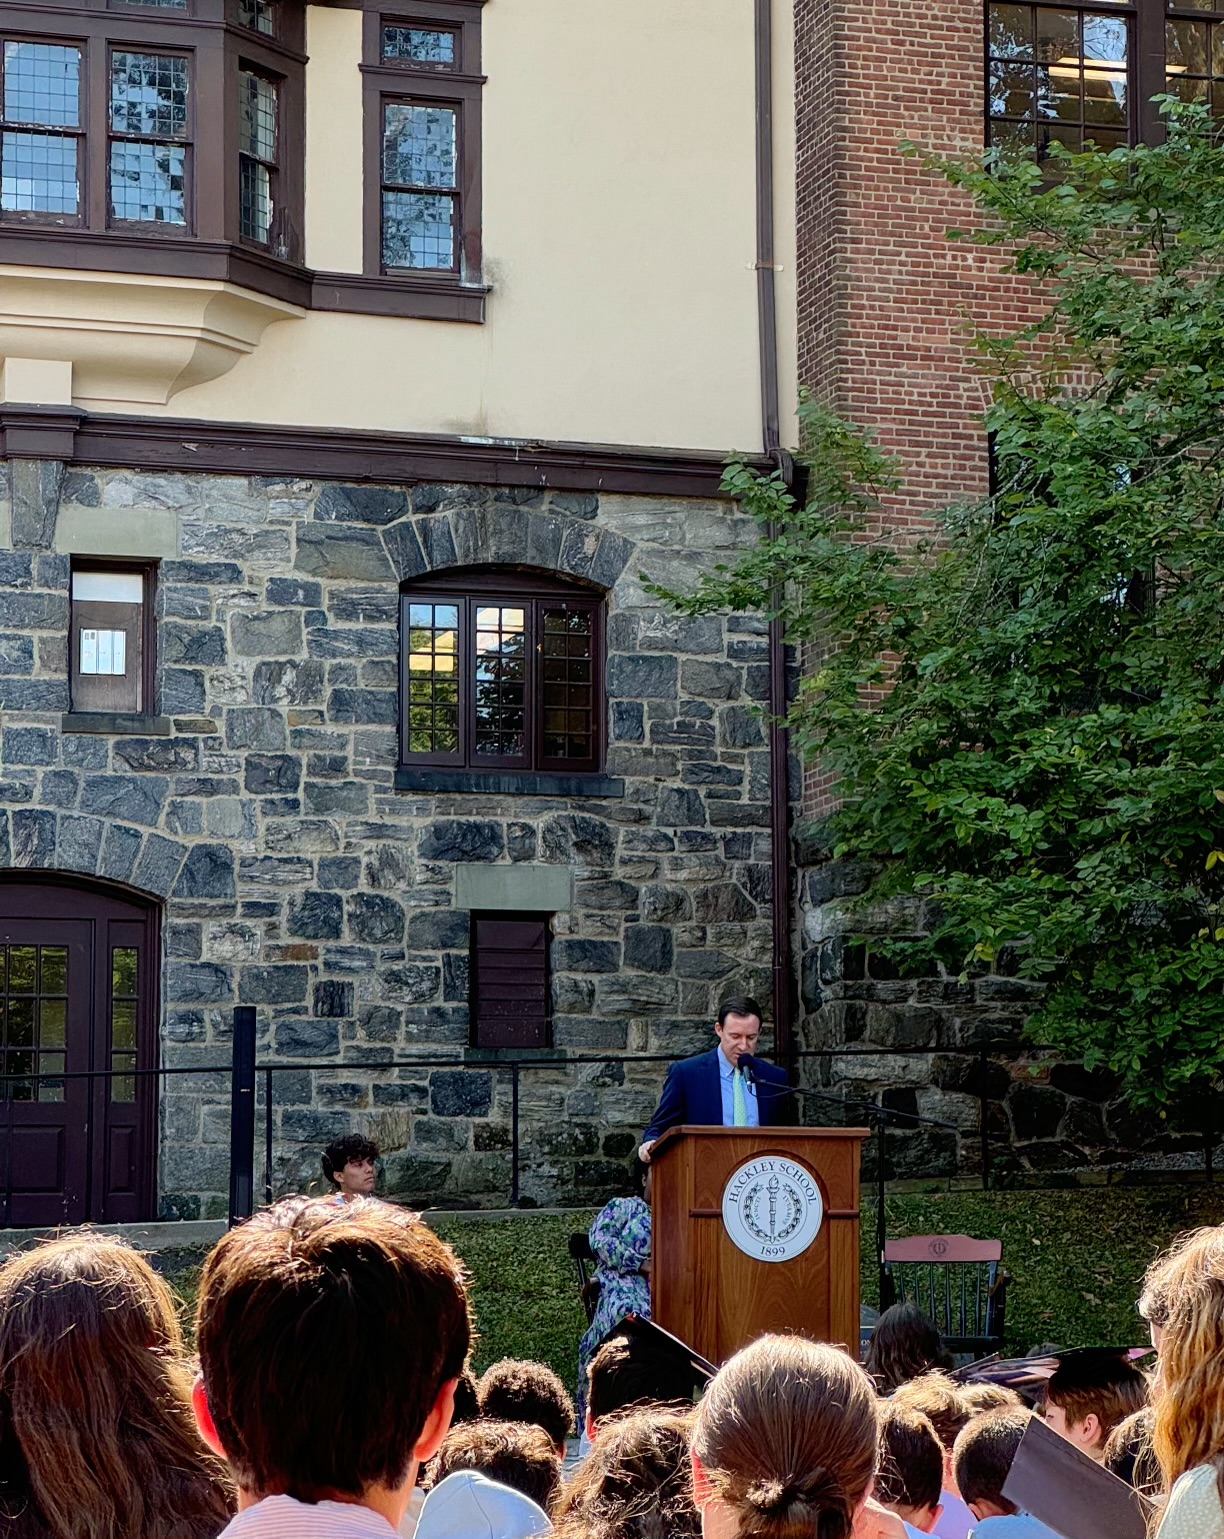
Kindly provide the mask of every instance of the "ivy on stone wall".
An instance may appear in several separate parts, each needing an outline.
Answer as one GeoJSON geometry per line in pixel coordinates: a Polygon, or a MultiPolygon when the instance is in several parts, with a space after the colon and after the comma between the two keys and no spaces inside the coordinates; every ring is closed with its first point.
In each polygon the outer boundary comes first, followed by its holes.
{"type": "Polygon", "coordinates": [[[961,970],[1011,972],[1045,983],[1029,1032],[1118,1072],[1135,1103],[1162,1105],[1216,1085],[1224,1072],[1224,148],[1201,109],[1166,106],[1167,142],[1034,164],[989,154],[981,161],[927,158],[927,167],[973,197],[982,226],[953,238],[1000,249],[1021,304],[1035,295],[1037,318],[1020,330],[972,337],[993,394],[983,427],[994,436],[994,493],[985,501],[936,513],[922,538],[906,530],[903,473],[862,433],[809,401],[804,408],[807,497],[801,506],[782,479],[731,466],[726,484],[763,526],[760,545],[686,595],[666,594],[686,614],[760,606],[781,581],[784,627],[812,661],[789,721],[800,748],[837,778],[841,800],[828,823],[835,853],[870,863],[876,875],[864,902],[892,914],[896,949],[961,970]]]}

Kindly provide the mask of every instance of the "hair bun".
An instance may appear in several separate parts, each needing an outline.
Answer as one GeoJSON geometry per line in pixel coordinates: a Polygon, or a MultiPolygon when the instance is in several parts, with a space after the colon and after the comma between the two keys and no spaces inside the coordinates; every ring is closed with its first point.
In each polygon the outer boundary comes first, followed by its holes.
{"type": "Polygon", "coordinates": [[[764,1515],[773,1516],[786,1510],[801,1494],[795,1483],[784,1483],[776,1479],[761,1481],[752,1486],[746,1493],[747,1502],[764,1515]]]}
{"type": "Polygon", "coordinates": [[[797,1503],[817,1514],[826,1510],[845,1511],[846,1497],[841,1484],[833,1472],[823,1467],[817,1467],[800,1478],[784,1481],[777,1479],[757,1481],[745,1493],[747,1502],[763,1515],[773,1517],[785,1516],[797,1503]]]}

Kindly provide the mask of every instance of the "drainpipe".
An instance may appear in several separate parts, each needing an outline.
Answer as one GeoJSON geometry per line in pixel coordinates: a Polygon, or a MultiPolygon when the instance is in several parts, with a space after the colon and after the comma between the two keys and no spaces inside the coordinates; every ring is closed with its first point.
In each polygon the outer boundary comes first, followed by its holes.
{"type": "MultiPolygon", "coordinates": [[[[795,465],[781,444],[778,376],[773,181],[772,0],[755,0],[756,199],[759,361],[763,448],[783,473],[789,488],[795,484],[795,465]]],[[[793,1069],[795,993],[793,983],[791,933],[789,735],[782,721],[787,711],[784,634],[780,619],[769,622],[768,644],[772,945],[772,976],[776,1057],[793,1069]]],[[[782,594],[776,590],[772,601],[776,609],[782,594]]],[[[773,538],[777,531],[771,524],[768,535],[773,538]]]]}

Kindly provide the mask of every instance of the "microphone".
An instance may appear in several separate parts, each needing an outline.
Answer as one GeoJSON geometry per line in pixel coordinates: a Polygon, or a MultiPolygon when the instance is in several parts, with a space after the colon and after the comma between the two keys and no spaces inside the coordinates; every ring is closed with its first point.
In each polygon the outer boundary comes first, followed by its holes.
{"type": "Polygon", "coordinates": [[[737,1061],[736,1067],[743,1072],[746,1084],[756,1088],[756,1059],[751,1055],[742,1053],[737,1061]]]}

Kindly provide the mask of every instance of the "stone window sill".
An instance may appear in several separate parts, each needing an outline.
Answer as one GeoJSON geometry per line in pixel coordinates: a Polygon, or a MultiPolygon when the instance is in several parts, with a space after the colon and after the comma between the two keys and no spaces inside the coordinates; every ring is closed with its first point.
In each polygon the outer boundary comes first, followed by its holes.
{"type": "Polygon", "coordinates": [[[587,774],[486,772],[425,766],[402,766],[395,771],[394,788],[398,791],[437,793],[490,793],[502,795],[517,795],[604,798],[623,798],[625,789],[624,779],[600,774],[587,774]]]}
{"type": "Polygon", "coordinates": [[[171,736],[172,722],[170,717],[146,715],[135,713],[91,713],[78,712],[62,714],[61,731],[65,734],[171,736]]]}
{"type": "Polygon", "coordinates": [[[517,1060],[532,1062],[542,1061],[562,1063],[568,1056],[565,1050],[552,1047],[469,1047],[464,1049],[462,1058],[456,1067],[477,1067],[486,1066],[495,1067],[500,1064],[517,1060]]]}

